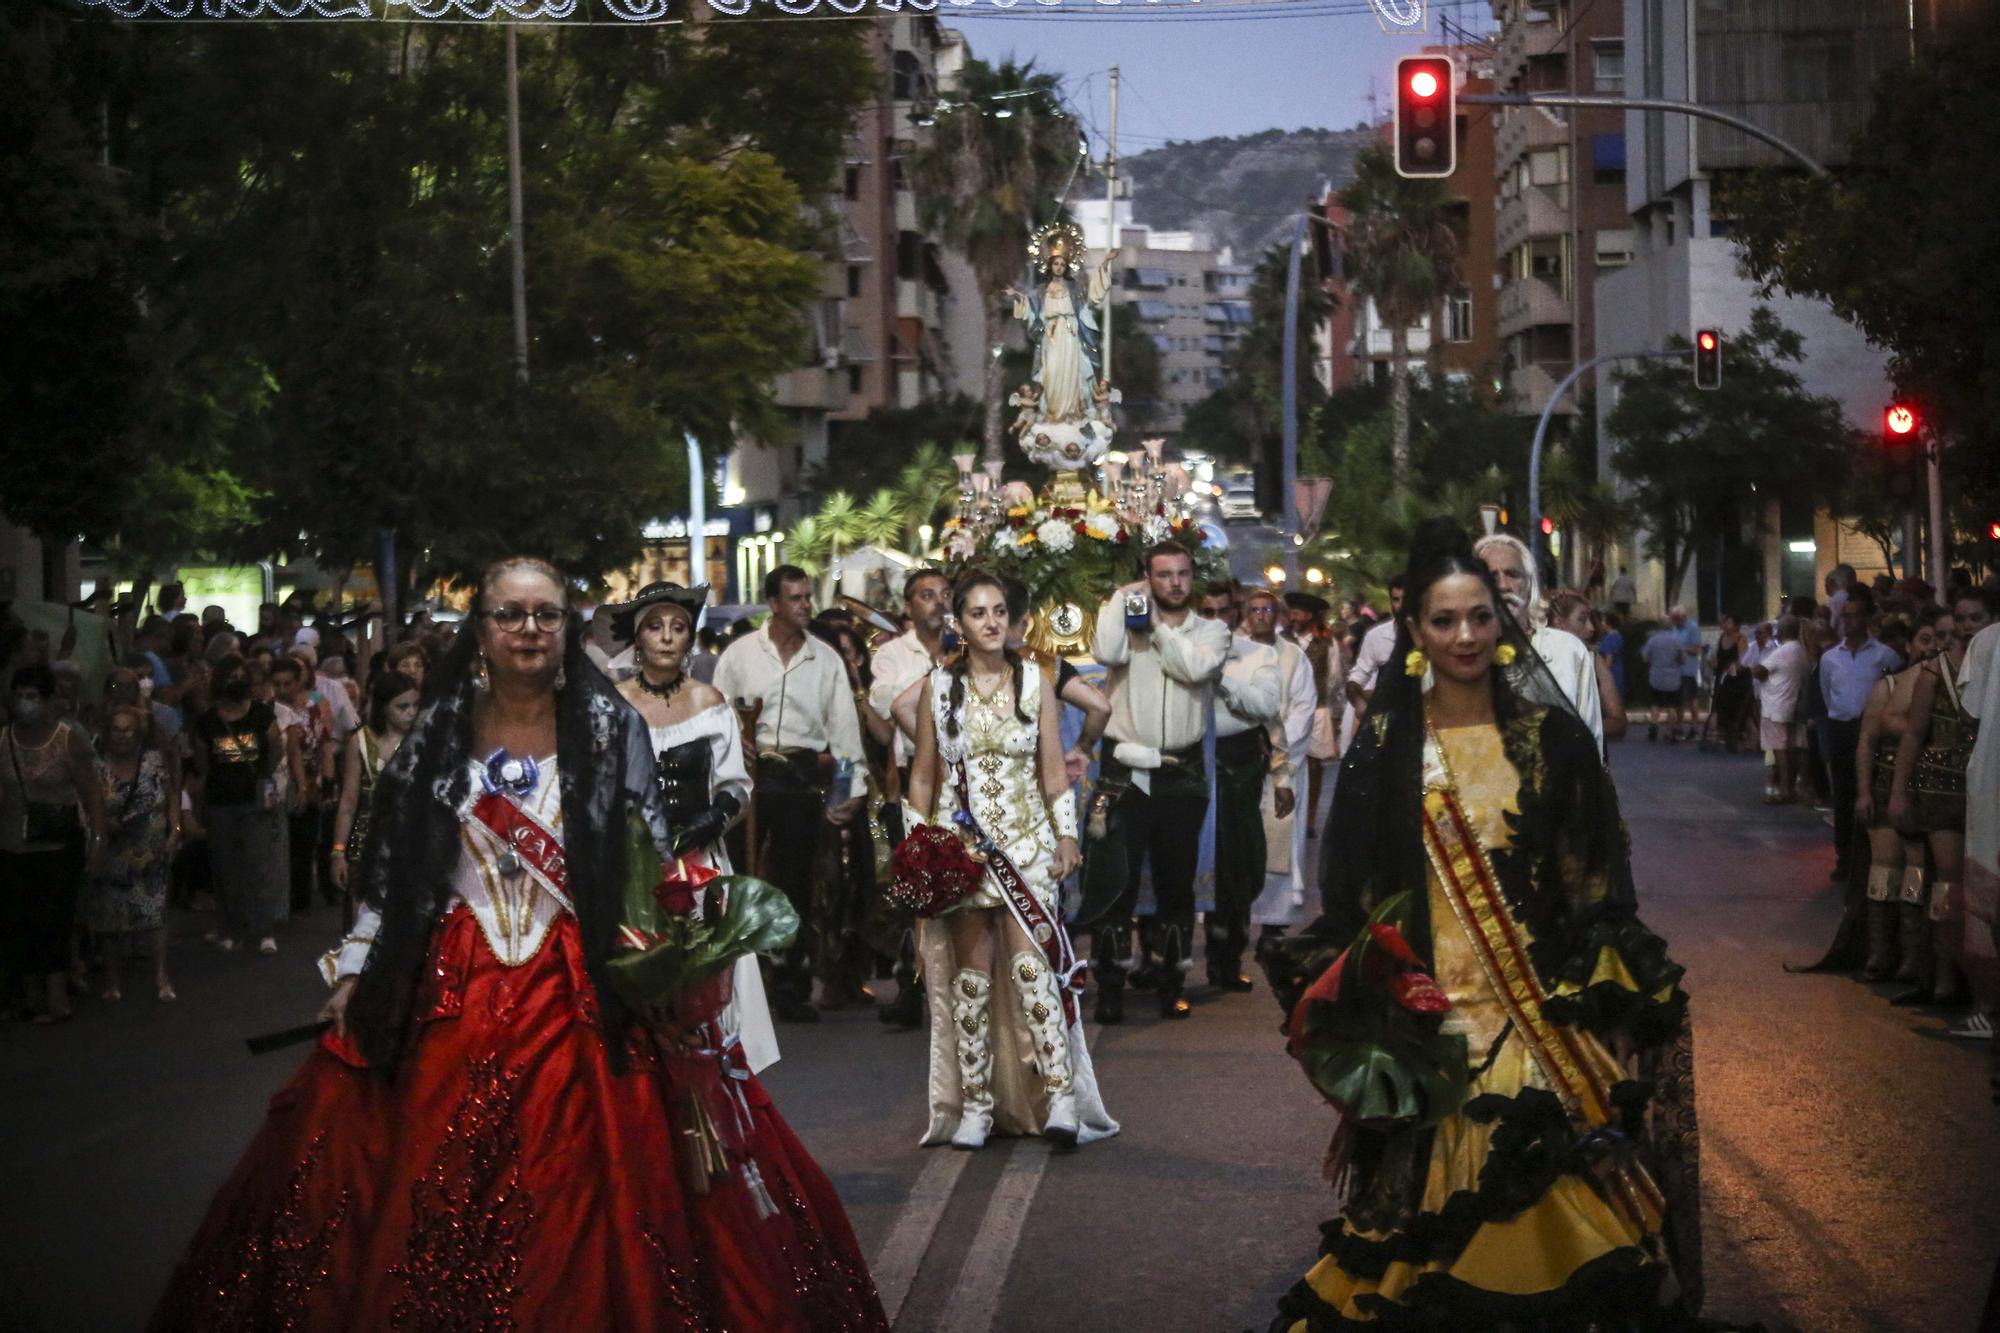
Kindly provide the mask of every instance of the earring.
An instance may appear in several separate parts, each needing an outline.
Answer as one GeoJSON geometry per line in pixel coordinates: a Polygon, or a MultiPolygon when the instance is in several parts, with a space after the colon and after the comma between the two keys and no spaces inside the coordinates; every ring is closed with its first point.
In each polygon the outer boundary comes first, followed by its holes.
{"type": "Polygon", "coordinates": [[[474,672],[473,681],[476,690],[483,693],[490,690],[490,679],[487,661],[483,652],[478,655],[474,672]]]}
{"type": "Polygon", "coordinates": [[[1428,669],[1428,659],[1422,649],[1413,649],[1406,656],[1404,663],[1404,673],[1408,676],[1414,678],[1421,678],[1428,669]]]}

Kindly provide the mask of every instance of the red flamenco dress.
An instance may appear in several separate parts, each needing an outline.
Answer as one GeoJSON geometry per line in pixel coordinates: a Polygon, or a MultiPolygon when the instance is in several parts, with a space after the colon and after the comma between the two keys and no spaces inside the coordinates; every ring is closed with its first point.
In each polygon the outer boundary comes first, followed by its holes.
{"type": "MultiPolygon", "coordinates": [[[[565,896],[558,848],[552,875],[533,855],[514,861],[484,820],[465,812],[453,904],[433,934],[412,1043],[392,1082],[367,1067],[356,1043],[329,1033],[271,1105],[266,1122],[210,1209],[154,1317],[154,1329],[675,1330],[824,1333],[889,1327],[847,1218],[831,1184],[784,1122],[734,1043],[709,1024],[694,1043],[676,1044],[637,1024],[627,1030],[622,1070],[606,1048],[577,919],[565,896]]],[[[508,799],[547,830],[562,825],[553,762],[533,791],[508,799]]],[[[367,950],[372,913],[365,913],[334,967],[345,976],[367,950]]]]}

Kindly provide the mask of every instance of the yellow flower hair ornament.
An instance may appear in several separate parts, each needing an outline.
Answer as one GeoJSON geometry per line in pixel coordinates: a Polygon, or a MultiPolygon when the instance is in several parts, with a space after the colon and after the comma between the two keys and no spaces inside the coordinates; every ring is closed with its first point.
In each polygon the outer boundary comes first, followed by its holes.
{"type": "Polygon", "coordinates": [[[1412,649],[1406,656],[1404,663],[1404,671],[1407,676],[1414,678],[1421,678],[1428,668],[1428,658],[1421,649],[1412,649]]]}
{"type": "Polygon", "coordinates": [[[1501,643],[1495,648],[1494,659],[1495,664],[1502,667],[1510,666],[1517,660],[1518,652],[1514,645],[1507,643],[1501,643]]]}

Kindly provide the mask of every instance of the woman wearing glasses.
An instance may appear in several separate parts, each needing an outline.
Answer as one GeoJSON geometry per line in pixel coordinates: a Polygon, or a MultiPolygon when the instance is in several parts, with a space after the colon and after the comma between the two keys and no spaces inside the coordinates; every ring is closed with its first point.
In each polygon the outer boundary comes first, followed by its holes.
{"type": "Polygon", "coordinates": [[[435,669],[429,705],[376,781],[372,836],[352,884],[359,908],[353,933],[321,965],[334,991],[323,1013],[332,1030],[272,1104],[265,1125],[212,1206],[154,1318],[155,1328],[275,1327],[333,1329],[389,1327],[887,1329],[840,1201],[748,1069],[707,1042],[707,1025],[676,1037],[627,1010],[606,979],[620,924],[631,816],[637,815],[663,857],[674,847],[647,725],[587,658],[558,573],[542,560],[513,559],[488,567],[467,623],[435,669]]]}

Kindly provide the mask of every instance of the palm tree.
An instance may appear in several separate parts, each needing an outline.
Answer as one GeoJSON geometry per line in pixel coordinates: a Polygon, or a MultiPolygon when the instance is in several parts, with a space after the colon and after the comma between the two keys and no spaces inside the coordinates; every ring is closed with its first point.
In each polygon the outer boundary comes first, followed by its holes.
{"type": "Polygon", "coordinates": [[[933,443],[924,443],[899,473],[892,489],[902,510],[904,521],[903,541],[906,549],[914,550],[921,536],[919,528],[932,522],[940,508],[956,498],[957,472],[941,447],[933,443]]]}
{"type": "Polygon", "coordinates": [[[885,488],[877,490],[857,512],[852,524],[853,537],[857,543],[880,546],[891,546],[900,542],[905,533],[905,513],[899,498],[894,491],[885,488]]]}
{"type": "Polygon", "coordinates": [[[1347,279],[1357,293],[1372,300],[1391,335],[1390,379],[1393,433],[1392,456],[1397,479],[1406,475],[1409,459],[1408,327],[1437,309],[1444,295],[1455,286],[1462,219],[1442,184],[1434,179],[1409,179],[1398,175],[1388,148],[1374,144],[1357,155],[1355,177],[1336,197],[1351,217],[1343,245],[1347,279]]]}
{"type": "Polygon", "coordinates": [[[1021,283],[1033,228],[1057,219],[1063,207],[1056,193],[1064,189],[1077,164],[1079,137],[1075,121],[1059,109],[1057,77],[1035,71],[1033,62],[989,64],[975,59],[966,63],[956,86],[939,105],[935,130],[913,156],[912,172],[927,229],[967,256],[980,290],[987,356],[984,365],[984,456],[991,461],[1002,457],[1002,368],[995,352],[1005,341],[1009,315],[999,303],[1005,288],[1021,283]]]}

